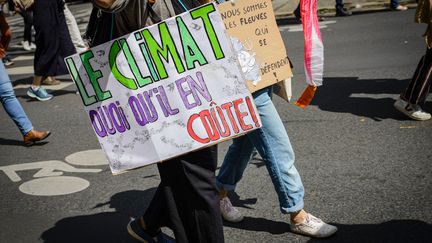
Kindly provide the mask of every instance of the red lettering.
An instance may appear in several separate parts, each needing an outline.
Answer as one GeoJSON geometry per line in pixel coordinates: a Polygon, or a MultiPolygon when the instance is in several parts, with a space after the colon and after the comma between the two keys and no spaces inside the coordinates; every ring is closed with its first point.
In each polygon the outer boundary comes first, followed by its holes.
{"type": "Polygon", "coordinates": [[[195,140],[201,143],[205,143],[203,144],[210,142],[210,139],[208,138],[202,138],[197,135],[194,131],[192,126],[194,121],[198,118],[201,117],[197,114],[193,114],[189,119],[188,121],[187,128],[189,135],[195,140]]]}
{"type": "Polygon", "coordinates": [[[241,98],[233,101],[234,107],[234,109],[238,118],[241,128],[245,131],[247,131],[253,128],[253,126],[249,124],[245,124],[243,117],[247,116],[249,114],[246,112],[241,112],[239,109],[239,105],[243,103],[243,99],[241,98]]]}
{"type": "Polygon", "coordinates": [[[231,135],[231,134],[230,130],[223,113],[222,109],[218,106],[216,108],[218,112],[218,114],[224,129],[224,131],[222,131],[220,123],[216,116],[216,114],[215,109],[211,109],[211,114],[216,124],[217,128],[219,132],[222,137],[227,137],[231,135]]]}
{"type": "Polygon", "coordinates": [[[220,136],[216,128],[216,126],[210,114],[209,110],[204,110],[199,113],[201,118],[201,120],[209,136],[209,138],[213,141],[219,140],[220,136]],[[211,125],[211,130],[210,128],[211,125]],[[209,125],[210,123],[210,127],[209,125]]]}
{"type": "Polygon", "coordinates": [[[233,115],[231,111],[232,103],[230,102],[228,103],[224,103],[226,104],[221,105],[222,109],[224,109],[226,111],[229,118],[233,127],[234,133],[237,134],[239,133],[239,129],[236,123],[233,115]]]}
{"type": "Polygon", "coordinates": [[[255,125],[255,127],[260,128],[258,127],[262,127],[261,126],[256,115],[255,111],[254,111],[250,97],[246,97],[246,102],[250,113],[253,121],[254,121],[255,125]]]}

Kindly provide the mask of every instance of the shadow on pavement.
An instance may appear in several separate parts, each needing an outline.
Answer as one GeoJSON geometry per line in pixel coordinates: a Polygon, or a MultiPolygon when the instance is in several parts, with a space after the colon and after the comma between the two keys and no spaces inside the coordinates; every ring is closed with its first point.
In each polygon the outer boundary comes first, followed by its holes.
{"type": "Polygon", "coordinates": [[[257,198],[240,199],[240,196],[234,191],[229,191],[228,194],[229,198],[234,206],[236,207],[240,207],[250,209],[252,209],[253,208],[247,205],[252,205],[256,204],[257,200],[257,198]]]}
{"type": "Polygon", "coordinates": [[[337,234],[327,239],[310,239],[307,243],[329,242],[336,243],[343,243],[347,242],[354,243],[366,243],[364,242],[373,243],[421,243],[432,242],[432,225],[418,220],[392,220],[379,224],[349,225],[335,224],[338,228],[337,234]]]}
{"type": "MultiPolygon", "coordinates": [[[[320,110],[342,113],[350,113],[357,116],[370,118],[376,121],[381,121],[385,119],[404,120],[411,120],[393,107],[394,102],[401,92],[405,89],[408,84],[409,80],[385,79],[360,79],[357,77],[328,77],[324,79],[324,85],[319,87],[311,105],[317,106],[320,110]]],[[[430,110],[432,102],[427,102],[423,107],[425,111],[430,110]]]]}
{"type": "Polygon", "coordinates": [[[137,242],[127,234],[126,227],[131,217],[137,217],[143,214],[145,210],[148,206],[157,188],[152,188],[144,191],[133,190],[118,193],[112,196],[108,202],[103,202],[95,205],[93,209],[99,208],[108,205],[114,212],[105,212],[89,215],[83,215],[61,219],[51,228],[42,233],[40,239],[46,243],[56,243],[60,242],[65,243],[91,243],[102,242],[106,243],[137,242]]]}
{"type": "Polygon", "coordinates": [[[262,232],[267,232],[271,234],[282,234],[288,232],[289,232],[289,224],[285,222],[279,222],[262,218],[261,218],[244,217],[244,220],[239,223],[232,223],[225,221],[223,222],[224,226],[234,228],[241,229],[249,231],[262,232]]]}
{"type": "MultiPolygon", "coordinates": [[[[26,146],[24,142],[22,140],[18,140],[2,138],[0,136],[0,145],[4,145],[17,146],[29,147],[30,146],[26,146]]],[[[35,143],[31,146],[42,146],[50,142],[46,141],[40,141],[35,143]]]]}

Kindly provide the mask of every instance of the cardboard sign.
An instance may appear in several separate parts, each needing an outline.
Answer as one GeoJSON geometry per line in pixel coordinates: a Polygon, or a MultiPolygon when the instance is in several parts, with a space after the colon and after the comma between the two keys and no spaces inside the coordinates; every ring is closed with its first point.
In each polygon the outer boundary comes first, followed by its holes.
{"type": "Polygon", "coordinates": [[[246,86],[236,55],[233,51],[230,40],[226,34],[221,17],[214,4],[207,4],[149,27],[145,28],[65,59],[71,75],[77,86],[92,126],[107,157],[113,174],[169,159],[238,136],[261,126],[252,97],[246,86]]]}
{"type": "MultiPolygon", "coordinates": [[[[246,74],[248,88],[252,92],[256,91],[276,83],[292,77],[292,73],[289,61],[283,41],[276,23],[271,0],[236,0],[234,4],[230,2],[221,3],[218,7],[226,28],[230,36],[237,38],[241,43],[244,48],[240,51],[245,59],[245,63],[242,67],[246,74]],[[258,64],[259,68],[260,79],[253,73],[248,77],[248,72],[253,72],[252,66],[258,64]]],[[[242,65],[242,60],[239,61],[242,65]]]]}

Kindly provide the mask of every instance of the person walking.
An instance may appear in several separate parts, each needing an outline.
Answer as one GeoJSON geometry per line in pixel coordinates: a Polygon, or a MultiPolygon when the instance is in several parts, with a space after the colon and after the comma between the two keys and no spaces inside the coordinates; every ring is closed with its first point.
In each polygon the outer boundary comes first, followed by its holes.
{"type": "MultiPolygon", "coordinates": [[[[46,139],[50,135],[50,131],[41,131],[35,130],[32,124],[21,105],[17,99],[13,90],[12,84],[8,74],[7,73],[3,62],[0,62],[0,100],[2,105],[6,112],[14,122],[20,131],[23,136],[23,140],[25,145],[29,146],[34,144],[35,142],[40,141],[46,139]]],[[[11,38],[11,31],[9,26],[3,14],[0,14],[0,27],[1,33],[0,54],[0,58],[4,57],[11,38]]]]}
{"type": "Polygon", "coordinates": [[[431,0],[419,0],[416,12],[415,19],[416,23],[427,23],[426,33],[424,34],[426,42],[426,53],[421,57],[413,76],[405,90],[400,95],[400,96],[394,104],[394,107],[402,113],[415,120],[423,121],[431,119],[431,114],[423,110],[421,107],[425,102],[430,90],[431,85],[432,59],[432,15],[432,9],[431,0]]]}
{"type": "Polygon", "coordinates": [[[304,208],[304,189],[300,175],[294,164],[295,158],[291,143],[282,121],[272,101],[271,96],[273,92],[273,87],[269,86],[252,93],[262,124],[261,128],[248,133],[244,136],[233,139],[233,143],[229,147],[216,179],[216,183],[220,193],[220,205],[222,216],[225,220],[233,223],[243,221],[243,216],[239,210],[233,206],[228,196],[228,191],[234,191],[238,182],[240,181],[255,149],[256,149],[265,163],[267,169],[278,197],[280,210],[284,214],[290,214],[290,228],[292,232],[318,238],[323,238],[331,236],[337,231],[337,227],[326,223],[309,213],[304,208]]]}
{"type": "MultiPolygon", "coordinates": [[[[127,227],[128,233],[137,240],[144,242],[160,242],[166,239],[160,229],[167,226],[173,230],[176,241],[182,243],[191,242],[220,243],[224,241],[218,193],[215,182],[215,172],[217,165],[217,157],[216,145],[183,155],[157,164],[161,181],[151,201],[149,206],[141,217],[131,220],[127,227]]],[[[132,32],[176,15],[189,9],[199,6],[199,2],[194,0],[92,0],[94,4],[103,10],[101,18],[104,19],[103,13],[115,13],[115,24],[114,32],[111,38],[115,38],[132,32]]],[[[109,35],[112,29],[108,19],[107,24],[100,23],[99,33],[104,36],[109,35]]],[[[100,43],[100,39],[90,34],[90,40],[100,43]]],[[[90,31],[95,29],[89,27],[90,31]]]]}
{"type": "Polygon", "coordinates": [[[33,13],[31,9],[31,7],[26,9],[25,7],[21,5],[15,0],[8,0],[9,10],[12,11],[18,12],[21,16],[23,18],[24,24],[23,40],[21,42],[22,48],[27,51],[31,51],[36,49],[36,45],[33,41],[32,35],[33,21],[33,13]]]}
{"type": "Polygon", "coordinates": [[[64,60],[64,58],[77,52],[76,51],[71,40],[65,18],[64,11],[64,0],[36,0],[34,3],[34,25],[36,32],[36,47],[34,63],[34,69],[35,75],[31,87],[27,90],[27,95],[41,101],[46,101],[52,99],[53,95],[47,93],[47,91],[40,85],[55,85],[60,84],[60,81],[56,80],[54,76],[66,74],[68,73],[64,60]]]}

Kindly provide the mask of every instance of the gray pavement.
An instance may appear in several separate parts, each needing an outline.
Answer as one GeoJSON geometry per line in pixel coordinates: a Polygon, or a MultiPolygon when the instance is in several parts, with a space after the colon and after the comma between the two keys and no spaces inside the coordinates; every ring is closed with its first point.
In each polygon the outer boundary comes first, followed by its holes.
{"type": "MultiPolygon", "coordinates": [[[[392,104],[413,74],[418,61],[425,50],[422,34],[425,26],[412,23],[414,10],[402,12],[384,11],[358,14],[345,18],[328,18],[320,24],[325,46],[325,79],[312,104],[306,109],[300,109],[276,97],[274,101],[291,139],[296,155],[296,164],[306,189],[305,204],[308,211],[339,227],[337,234],[325,241],[289,233],[288,216],[280,213],[277,198],[264,163],[258,157],[253,160],[231,198],[245,216],[245,220],[238,224],[225,223],[224,232],[227,242],[432,242],[432,149],[432,121],[418,122],[408,119],[394,109],[392,104]]],[[[125,226],[130,217],[139,215],[145,210],[160,178],[154,165],[113,177],[100,152],[98,143],[86,117],[80,99],[75,93],[75,87],[69,79],[64,80],[64,84],[52,91],[56,98],[47,102],[34,102],[26,97],[25,92],[31,80],[32,53],[22,52],[19,47],[21,22],[17,16],[10,19],[15,32],[11,53],[17,63],[8,69],[14,82],[16,94],[37,129],[50,129],[53,133],[46,143],[31,147],[24,147],[17,129],[4,111],[0,110],[0,216],[0,242],[16,243],[53,242],[134,242],[127,234],[125,226]]],[[[296,99],[305,86],[302,62],[303,49],[301,28],[290,18],[279,19],[281,33],[294,66],[293,92],[296,99]]],[[[83,30],[89,11],[89,4],[78,4],[71,7],[83,30]]],[[[222,161],[230,142],[219,145],[219,166],[222,161]]],[[[429,97],[424,109],[432,113],[432,97],[429,97]]]]}

